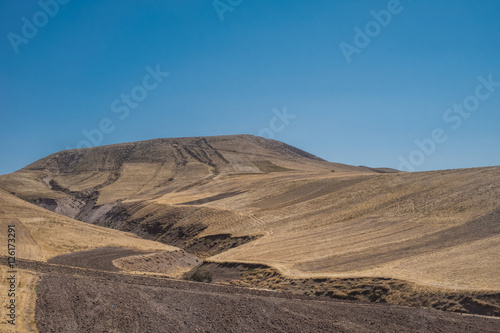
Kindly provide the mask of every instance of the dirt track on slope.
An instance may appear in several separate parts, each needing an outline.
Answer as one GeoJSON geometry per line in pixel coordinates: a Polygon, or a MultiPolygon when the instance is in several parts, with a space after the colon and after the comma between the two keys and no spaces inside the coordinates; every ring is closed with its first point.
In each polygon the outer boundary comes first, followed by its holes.
{"type": "Polygon", "coordinates": [[[113,264],[113,260],[124,257],[141,254],[147,254],[147,252],[139,252],[132,249],[117,248],[111,247],[104,248],[99,248],[86,251],[81,251],[67,254],[55,257],[47,261],[50,263],[90,269],[115,272],[122,270],[113,264]]]}

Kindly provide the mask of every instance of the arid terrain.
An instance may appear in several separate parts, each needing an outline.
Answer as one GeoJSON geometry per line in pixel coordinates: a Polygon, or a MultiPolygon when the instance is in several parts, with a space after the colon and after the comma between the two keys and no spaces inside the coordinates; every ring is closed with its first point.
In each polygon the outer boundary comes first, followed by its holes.
{"type": "MultiPolygon", "coordinates": [[[[18,322],[15,329],[7,324],[2,313],[1,332],[206,332],[500,332],[500,167],[407,173],[385,168],[358,167],[329,162],[287,144],[248,135],[196,138],[160,139],[60,152],[42,159],[16,172],[0,176],[0,210],[1,244],[5,244],[7,225],[16,225],[18,280],[18,322]]],[[[7,295],[7,249],[2,255],[0,293],[7,295]]]]}

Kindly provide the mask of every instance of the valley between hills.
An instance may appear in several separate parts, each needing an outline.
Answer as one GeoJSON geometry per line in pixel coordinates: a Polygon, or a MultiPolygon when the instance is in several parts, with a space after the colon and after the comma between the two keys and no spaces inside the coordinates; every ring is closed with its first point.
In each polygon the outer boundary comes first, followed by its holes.
{"type": "MultiPolygon", "coordinates": [[[[407,173],[387,168],[371,168],[330,162],[279,141],[247,135],[159,139],[59,152],[37,161],[13,173],[0,176],[0,243],[7,244],[7,226],[16,225],[16,264],[18,269],[17,324],[14,330],[2,317],[1,332],[234,332],[334,332],[408,331],[499,332],[500,306],[500,167],[492,167],[407,173]]],[[[7,250],[2,256],[0,293],[7,295],[7,250]]]]}

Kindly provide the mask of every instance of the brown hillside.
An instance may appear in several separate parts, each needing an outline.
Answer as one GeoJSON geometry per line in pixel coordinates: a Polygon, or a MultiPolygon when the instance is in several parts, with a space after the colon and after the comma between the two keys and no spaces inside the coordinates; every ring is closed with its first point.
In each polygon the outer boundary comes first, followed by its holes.
{"type": "Polygon", "coordinates": [[[44,158],[15,173],[0,177],[0,187],[24,199],[61,214],[87,222],[131,232],[145,238],[181,247],[201,257],[216,261],[259,263],[269,265],[294,278],[326,277],[383,277],[400,279],[449,288],[500,290],[500,263],[497,254],[500,250],[500,171],[499,167],[412,173],[395,173],[383,168],[356,167],[329,162],[278,141],[243,135],[199,138],[162,139],[62,152],[44,158]]]}

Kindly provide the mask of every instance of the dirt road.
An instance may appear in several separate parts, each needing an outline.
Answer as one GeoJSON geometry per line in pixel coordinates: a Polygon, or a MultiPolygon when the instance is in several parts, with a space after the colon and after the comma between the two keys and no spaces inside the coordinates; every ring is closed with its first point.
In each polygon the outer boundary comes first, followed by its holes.
{"type": "Polygon", "coordinates": [[[107,247],[105,248],[99,248],[86,251],[81,251],[67,254],[55,257],[49,260],[49,263],[65,265],[76,267],[94,269],[105,271],[109,271],[116,272],[121,270],[113,264],[113,260],[124,257],[140,254],[147,254],[147,252],[140,252],[130,249],[107,247]]]}

